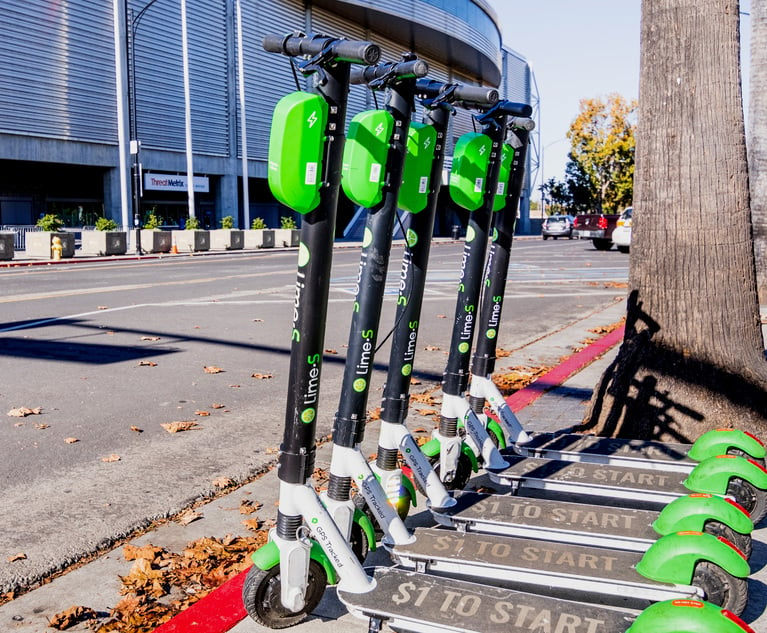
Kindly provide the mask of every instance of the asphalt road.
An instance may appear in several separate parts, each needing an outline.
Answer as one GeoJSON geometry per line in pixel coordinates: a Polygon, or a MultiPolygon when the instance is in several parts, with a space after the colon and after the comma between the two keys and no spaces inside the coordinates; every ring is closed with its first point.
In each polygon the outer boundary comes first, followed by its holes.
{"type": "MultiPolygon", "coordinates": [[[[26,585],[160,518],[174,514],[215,489],[222,477],[240,482],[274,463],[282,432],[295,274],[296,250],[10,269],[0,269],[0,413],[21,407],[41,410],[39,415],[1,417],[4,440],[0,445],[0,484],[3,503],[0,518],[0,593],[26,585]],[[194,430],[170,434],[161,424],[196,421],[194,430]],[[206,373],[205,367],[219,367],[219,373],[206,373]]],[[[596,252],[588,241],[519,240],[514,246],[499,345],[510,351],[624,296],[629,258],[617,252],[596,252]]],[[[438,382],[446,359],[462,244],[437,243],[432,249],[415,372],[425,382],[438,382]]],[[[329,434],[338,397],[359,255],[358,248],[342,248],[334,254],[318,434],[329,434]]],[[[379,341],[391,323],[398,282],[401,248],[394,246],[379,341]]],[[[378,407],[384,372],[378,371],[368,408],[378,407]]],[[[385,370],[389,350],[385,345],[376,355],[376,365],[385,370]]]]}

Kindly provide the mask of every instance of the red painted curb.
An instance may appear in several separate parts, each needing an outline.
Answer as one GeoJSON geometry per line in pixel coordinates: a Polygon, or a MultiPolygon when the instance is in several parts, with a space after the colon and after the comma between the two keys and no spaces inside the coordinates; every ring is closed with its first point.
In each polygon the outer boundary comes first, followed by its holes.
{"type": "Polygon", "coordinates": [[[154,630],[154,633],[222,633],[228,631],[246,617],[247,613],[243,605],[241,596],[243,584],[247,573],[247,569],[226,582],[205,597],[154,630]]]}
{"type": "Polygon", "coordinates": [[[508,397],[506,401],[515,413],[526,407],[552,389],[564,383],[568,378],[582,369],[617,344],[623,339],[625,327],[621,326],[580,351],[574,354],[527,386],[508,397]]]}
{"type": "MultiPolygon", "coordinates": [[[[153,633],[184,633],[191,631],[198,633],[226,633],[248,615],[242,605],[241,594],[242,588],[247,571],[236,576],[187,609],[156,629],[153,633]]],[[[560,385],[571,376],[592,362],[622,340],[625,326],[621,326],[585,348],[574,354],[529,385],[511,395],[507,400],[513,411],[517,412],[532,403],[548,391],[560,385]]]]}

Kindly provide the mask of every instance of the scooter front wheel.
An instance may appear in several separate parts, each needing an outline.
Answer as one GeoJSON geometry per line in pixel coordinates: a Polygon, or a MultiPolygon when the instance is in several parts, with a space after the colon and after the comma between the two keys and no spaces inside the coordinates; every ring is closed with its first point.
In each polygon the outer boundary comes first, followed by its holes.
{"type": "Polygon", "coordinates": [[[741,614],[746,606],[748,598],[747,580],[733,576],[717,565],[709,562],[703,561],[696,565],[693,579],[691,584],[704,590],[706,602],[707,601],[728,610],[737,615],[741,614]]]}
{"type": "Polygon", "coordinates": [[[242,593],[243,603],[250,617],[260,624],[272,629],[281,629],[290,627],[304,620],[307,616],[319,603],[323,595],[327,582],[327,575],[322,565],[314,560],[310,560],[304,608],[294,613],[283,606],[281,600],[281,582],[279,564],[267,570],[262,570],[255,566],[250,569],[244,582],[242,593]]]}
{"type": "Polygon", "coordinates": [[[450,482],[444,481],[441,475],[439,462],[440,460],[439,455],[428,458],[436,474],[439,476],[447,490],[463,490],[472,474],[472,467],[471,460],[465,454],[461,453],[459,457],[454,477],[450,482]]]}

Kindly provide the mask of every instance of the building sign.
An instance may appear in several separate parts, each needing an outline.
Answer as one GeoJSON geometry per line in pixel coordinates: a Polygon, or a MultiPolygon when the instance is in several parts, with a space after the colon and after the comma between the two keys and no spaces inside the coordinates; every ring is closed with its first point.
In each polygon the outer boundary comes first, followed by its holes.
{"type": "MultiPolygon", "coordinates": [[[[153,173],[144,173],[144,190],[175,191],[183,192],[187,191],[187,175],[176,175],[153,173]]],[[[205,176],[194,176],[194,192],[209,193],[209,178],[205,176]]]]}

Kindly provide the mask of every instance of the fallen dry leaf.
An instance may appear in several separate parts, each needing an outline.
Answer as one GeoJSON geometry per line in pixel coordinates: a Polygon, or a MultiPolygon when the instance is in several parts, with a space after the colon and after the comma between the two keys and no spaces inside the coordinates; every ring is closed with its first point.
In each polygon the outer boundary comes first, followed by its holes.
{"type": "Polygon", "coordinates": [[[170,423],[161,423],[161,426],[169,433],[176,433],[190,430],[197,427],[197,422],[193,421],[175,421],[170,423]]]}
{"type": "Polygon", "coordinates": [[[18,553],[14,555],[13,555],[8,558],[8,562],[15,562],[21,560],[26,560],[27,558],[26,554],[24,553],[18,553]]]}
{"type": "Polygon", "coordinates": [[[106,457],[102,457],[101,460],[102,462],[109,463],[116,462],[121,460],[120,456],[116,454],[112,454],[106,457]]]}
{"type": "Polygon", "coordinates": [[[258,511],[262,506],[260,502],[243,499],[240,503],[239,510],[240,514],[252,514],[258,511]]]}
{"type": "Polygon", "coordinates": [[[139,340],[146,341],[156,341],[161,340],[161,337],[157,336],[142,336],[139,340]]]}
{"type": "Polygon", "coordinates": [[[176,522],[183,526],[187,525],[198,519],[202,518],[202,514],[190,508],[189,508],[176,517],[176,522]]]}
{"type": "Polygon", "coordinates": [[[225,371],[222,368],[214,366],[204,366],[204,372],[209,374],[213,374],[222,373],[225,371]]]}
{"type": "Polygon", "coordinates": [[[138,363],[138,366],[144,366],[153,367],[157,366],[157,363],[152,361],[147,361],[143,360],[138,363]]]}
{"type": "Polygon", "coordinates": [[[130,426],[130,430],[139,433],[143,433],[143,429],[140,428],[136,426],[130,426]]]}
{"type": "Polygon", "coordinates": [[[238,384],[231,384],[230,383],[229,388],[239,388],[242,386],[238,384]]]}
{"type": "Polygon", "coordinates": [[[272,454],[277,454],[280,452],[279,447],[268,447],[264,450],[267,455],[272,454]]]}
{"type": "Polygon", "coordinates": [[[43,423],[39,423],[34,425],[34,428],[40,430],[44,430],[50,428],[50,425],[43,423]]]}
{"type": "Polygon", "coordinates": [[[6,415],[13,417],[25,417],[29,415],[39,415],[41,412],[41,408],[18,407],[10,410],[6,415]]]}
{"type": "Polygon", "coordinates": [[[158,547],[150,544],[142,546],[135,546],[131,544],[126,544],[123,549],[123,555],[126,561],[133,561],[142,558],[153,561],[159,557],[164,552],[163,548],[158,547]]]}
{"type": "Polygon", "coordinates": [[[253,378],[264,380],[273,378],[273,375],[271,374],[254,373],[250,376],[253,378]]]}
{"type": "Polygon", "coordinates": [[[203,410],[196,410],[195,413],[195,415],[202,417],[209,416],[211,415],[210,412],[203,410]]]}
{"type": "Polygon", "coordinates": [[[260,521],[256,518],[251,518],[240,521],[246,528],[254,531],[258,531],[260,526],[260,521]]]}
{"type": "Polygon", "coordinates": [[[438,351],[441,349],[437,346],[433,345],[426,345],[424,348],[424,350],[429,351],[438,351]]]}
{"type": "Polygon", "coordinates": [[[90,620],[94,620],[98,618],[97,613],[91,608],[80,606],[73,606],[52,616],[48,622],[49,626],[58,630],[65,630],[79,623],[90,620]]]}
{"type": "Polygon", "coordinates": [[[234,485],[235,481],[227,477],[220,477],[213,480],[213,485],[219,488],[226,488],[234,485]]]}
{"type": "Polygon", "coordinates": [[[71,444],[79,442],[79,439],[77,438],[72,437],[68,437],[64,439],[65,444],[66,443],[71,444]]]}
{"type": "Polygon", "coordinates": [[[252,320],[254,321],[252,322],[263,322],[263,319],[258,318],[256,318],[252,320]]]}
{"type": "Polygon", "coordinates": [[[97,309],[100,310],[107,310],[108,308],[108,306],[98,306],[97,309]]]}
{"type": "Polygon", "coordinates": [[[418,379],[411,376],[410,383],[412,385],[419,385],[423,383],[418,379]]]}
{"type": "Polygon", "coordinates": [[[443,314],[440,314],[436,315],[436,318],[440,318],[443,319],[447,318],[447,316],[443,314]]]}
{"type": "Polygon", "coordinates": [[[212,405],[211,403],[211,408],[216,409],[221,409],[225,407],[226,405],[218,403],[213,403],[212,405]]]}
{"type": "Polygon", "coordinates": [[[338,354],[337,350],[329,348],[324,350],[324,353],[327,354],[335,355],[338,354]]]}

